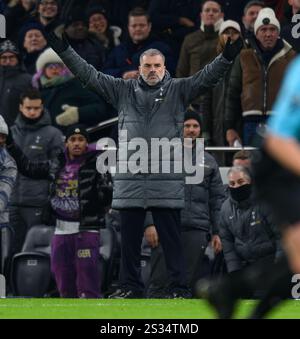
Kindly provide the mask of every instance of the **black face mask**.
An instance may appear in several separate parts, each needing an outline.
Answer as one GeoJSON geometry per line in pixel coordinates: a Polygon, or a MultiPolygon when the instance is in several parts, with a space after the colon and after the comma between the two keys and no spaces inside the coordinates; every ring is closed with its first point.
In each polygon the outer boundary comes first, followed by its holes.
{"type": "Polygon", "coordinates": [[[251,194],[252,185],[250,184],[246,184],[236,188],[230,187],[229,188],[231,196],[233,199],[239,202],[245,200],[249,198],[251,194]]]}

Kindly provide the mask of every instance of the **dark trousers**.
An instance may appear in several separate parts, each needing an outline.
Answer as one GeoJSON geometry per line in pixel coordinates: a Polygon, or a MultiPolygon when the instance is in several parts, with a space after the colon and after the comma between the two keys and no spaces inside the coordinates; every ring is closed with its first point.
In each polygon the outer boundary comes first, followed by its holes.
{"type": "MultiPolygon", "coordinates": [[[[202,274],[204,253],[208,243],[208,236],[207,232],[200,230],[192,230],[188,231],[184,231],[181,233],[183,248],[185,263],[187,274],[187,284],[190,289],[193,290],[195,284],[202,274]]],[[[168,287],[168,278],[163,250],[160,245],[156,248],[152,249],[151,256],[151,271],[149,287],[147,293],[149,297],[163,297],[162,293],[167,292],[168,287]]]]}
{"type": "MultiPolygon", "coordinates": [[[[141,292],[144,288],[141,278],[140,265],[140,257],[142,240],[144,232],[144,222],[146,214],[146,210],[139,208],[135,209],[120,210],[121,226],[121,281],[122,287],[141,292]]],[[[183,254],[181,242],[180,225],[180,210],[176,209],[152,208],[151,210],[154,223],[156,227],[161,244],[164,252],[170,283],[170,288],[186,288],[186,283],[183,254]]]]}

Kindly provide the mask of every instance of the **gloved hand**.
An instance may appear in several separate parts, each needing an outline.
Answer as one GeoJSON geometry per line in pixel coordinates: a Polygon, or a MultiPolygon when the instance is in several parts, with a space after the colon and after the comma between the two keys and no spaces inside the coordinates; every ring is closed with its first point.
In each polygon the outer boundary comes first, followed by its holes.
{"type": "Polygon", "coordinates": [[[78,107],[74,106],[64,105],[62,105],[62,108],[64,111],[56,117],[56,122],[58,125],[67,126],[77,123],[78,123],[79,119],[79,114],[78,107]]]}
{"type": "Polygon", "coordinates": [[[237,40],[232,43],[231,44],[231,40],[229,37],[225,45],[223,53],[222,52],[223,57],[229,61],[233,61],[235,58],[240,52],[243,47],[243,41],[241,37],[240,36],[237,40]]]}
{"type": "Polygon", "coordinates": [[[58,54],[59,54],[65,51],[66,51],[69,46],[66,36],[63,32],[62,37],[63,38],[59,38],[53,31],[48,34],[47,33],[47,37],[48,45],[58,54]]]}

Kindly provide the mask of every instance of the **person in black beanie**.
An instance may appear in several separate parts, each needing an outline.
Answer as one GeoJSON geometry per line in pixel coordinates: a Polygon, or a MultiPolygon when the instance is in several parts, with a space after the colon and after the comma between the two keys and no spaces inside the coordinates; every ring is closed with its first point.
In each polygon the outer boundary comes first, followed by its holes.
{"type": "Polygon", "coordinates": [[[52,183],[48,198],[47,210],[49,217],[55,224],[55,231],[51,244],[51,269],[54,274],[60,296],[66,298],[98,298],[102,296],[101,286],[100,255],[99,251],[100,243],[100,236],[99,229],[103,224],[104,215],[111,202],[112,193],[110,176],[99,173],[96,168],[96,163],[99,152],[89,145],[89,134],[82,124],[77,124],[68,128],[66,135],[65,149],[56,153],[56,157],[49,161],[29,160],[16,144],[10,147],[9,151],[16,161],[19,172],[31,178],[36,182],[40,181],[36,179],[47,179],[52,183]]]}
{"type": "Polygon", "coordinates": [[[94,34],[102,43],[105,48],[107,53],[111,51],[115,47],[120,44],[120,38],[122,31],[120,27],[116,26],[111,26],[109,23],[109,19],[108,15],[106,11],[102,6],[98,6],[94,5],[95,6],[88,7],[86,14],[88,22],[89,28],[89,32],[94,34]]]}
{"type": "Polygon", "coordinates": [[[27,70],[30,74],[34,74],[36,71],[36,61],[41,53],[47,48],[46,32],[43,26],[38,22],[33,21],[25,24],[21,29],[19,33],[19,48],[21,49],[23,57],[23,62],[27,70]]]}
{"type": "MultiPolygon", "coordinates": [[[[203,169],[203,179],[198,184],[185,184],[185,208],[181,210],[181,238],[183,245],[183,251],[187,273],[188,286],[194,296],[195,295],[194,286],[197,280],[202,276],[209,273],[205,264],[204,253],[210,240],[215,254],[221,253],[222,245],[218,233],[221,206],[226,197],[223,184],[217,163],[213,156],[204,151],[200,161],[195,164],[203,169]]],[[[151,298],[168,298],[173,297],[169,289],[166,267],[162,249],[153,219],[148,214],[146,222],[145,237],[152,249],[151,254],[151,273],[147,296],[151,298]]],[[[196,112],[190,111],[186,111],[184,118],[184,138],[192,138],[193,165],[198,159],[197,153],[204,149],[197,149],[196,141],[201,135],[201,118],[196,112]]],[[[184,147],[190,147],[186,143],[184,147]]]]}
{"type": "Polygon", "coordinates": [[[101,41],[88,31],[88,25],[86,16],[84,12],[80,7],[73,9],[69,16],[66,18],[64,30],[67,37],[71,45],[78,54],[85,59],[91,64],[98,70],[102,69],[105,59],[106,55],[104,47],[101,41]]]}

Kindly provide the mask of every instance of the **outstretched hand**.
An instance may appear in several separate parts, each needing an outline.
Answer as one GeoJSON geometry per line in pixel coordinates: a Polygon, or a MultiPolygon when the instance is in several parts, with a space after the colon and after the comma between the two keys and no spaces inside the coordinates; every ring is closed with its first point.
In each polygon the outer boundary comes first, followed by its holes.
{"type": "Polygon", "coordinates": [[[223,53],[222,53],[224,58],[225,58],[229,61],[233,61],[235,58],[240,52],[243,47],[243,41],[241,37],[240,37],[235,41],[233,43],[229,37],[225,45],[223,53]]]}
{"type": "Polygon", "coordinates": [[[48,45],[58,54],[59,54],[65,51],[66,51],[69,46],[69,44],[65,35],[66,34],[62,34],[62,38],[59,38],[53,31],[48,34],[47,33],[47,37],[48,45]]]}

